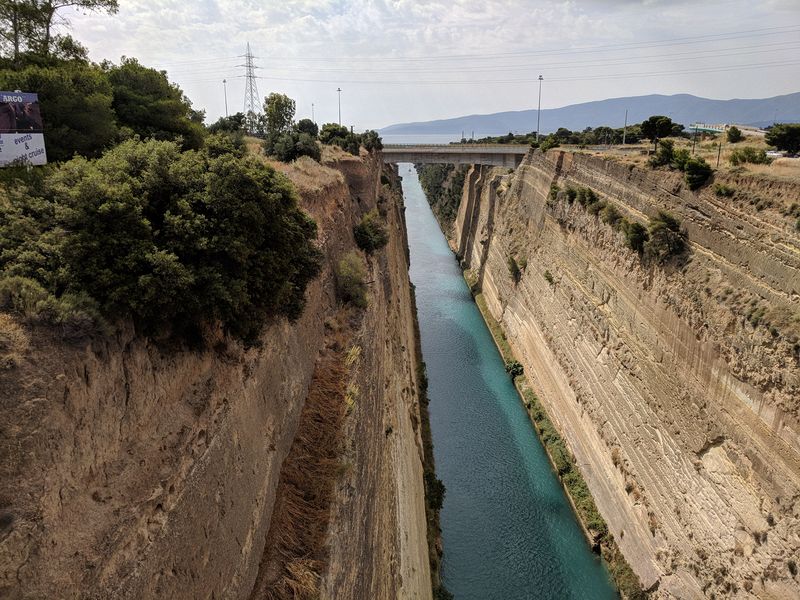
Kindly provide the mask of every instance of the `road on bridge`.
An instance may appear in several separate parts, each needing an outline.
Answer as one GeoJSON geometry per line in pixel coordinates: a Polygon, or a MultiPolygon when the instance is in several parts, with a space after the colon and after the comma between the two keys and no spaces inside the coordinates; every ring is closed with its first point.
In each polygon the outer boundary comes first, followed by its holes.
{"type": "Polygon", "coordinates": [[[383,146],[383,162],[388,163],[399,163],[406,162],[410,163],[437,164],[445,163],[454,164],[476,164],[516,168],[531,149],[530,145],[524,144],[388,144],[383,146]]]}

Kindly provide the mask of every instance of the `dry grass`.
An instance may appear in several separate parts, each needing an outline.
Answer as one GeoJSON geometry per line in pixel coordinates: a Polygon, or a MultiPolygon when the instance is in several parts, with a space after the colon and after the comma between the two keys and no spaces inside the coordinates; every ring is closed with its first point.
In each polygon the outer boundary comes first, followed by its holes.
{"type": "Polygon", "coordinates": [[[18,365],[23,355],[27,352],[30,343],[28,335],[25,331],[15,320],[12,316],[5,313],[0,313],[0,370],[5,369],[12,368],[18,365]]]}
{"type": "Polygon", "coordinates": [[[283,174],[302,192],[319,192],[333,185],[343,183],[344,179],[341,172],[323,165],[306,156],[301,157],[290,163],[284,163],[262,155],[262,160],[279,172],[283,174]]]}
{"type": "Polygon", "coordinates": [[[776,160],[771,165],[760,165],[748,164],[744,166],[746,171],[753,174],[794,182],[800,182],[800,159],[781,158],[776,160]]]}
{"type": "Polygon", "coordinates": [[[356,157],[348,152],[337,146],[329,145],[322,145],[322,156],[321,161],[323,164],[327,164],[345,160],[359,160],[359,157],[356,157]]]}
{"type": "Polygon", "coordinates": [[[248,153],[256,155],[263,155],[262,149],[262,145],[263,141],[257,137],[246,136],[244,139],[246,148],[248,153]]]}
{"type": "Polygon", "coordinates": [[[325,165],[348,159],[358,160],[354,156],[337,147],[322,145],[322,159],[320,163],[305,155],[290,163],[285,163],[266,156],[262,149],[262,140],[254,137],[245,137],[245,144],[247,152],[260,158],[267,164],[288,177],[300,192],[319,192],[335,184],[344,183],[344,178],[341,172],[325,165]]]}
{"type": "Polygon", "coordinates": [[[326,564],[325,540],[336,483],[342,469],[340,458],[346,409],[345,394],[348,370],[345,364],[346,354],[342,351],[328,353],[318,361],[305,405],[301,414],[296,437],[281,473],[276,503],[258,577],[250,599],[285,600],[309,600],[318,597],[320,578],[326,564]]]}

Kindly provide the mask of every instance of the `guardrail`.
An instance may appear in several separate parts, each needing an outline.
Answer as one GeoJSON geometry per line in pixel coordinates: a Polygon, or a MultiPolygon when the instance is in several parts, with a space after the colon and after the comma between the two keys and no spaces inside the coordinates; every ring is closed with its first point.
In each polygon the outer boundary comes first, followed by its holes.
{"type": "Polygon", "coordinates": [[[440,151],[444,149],[449,150],[464,151],[487,150],[498,151],[510,153],[527,153],[532,147],[526,144],[464,144],[455,143],[451,144],[383,144],[383,150],[401,150],[405,151],[414,150],[424,150],[428,149],[433,150],[440,151]]]}

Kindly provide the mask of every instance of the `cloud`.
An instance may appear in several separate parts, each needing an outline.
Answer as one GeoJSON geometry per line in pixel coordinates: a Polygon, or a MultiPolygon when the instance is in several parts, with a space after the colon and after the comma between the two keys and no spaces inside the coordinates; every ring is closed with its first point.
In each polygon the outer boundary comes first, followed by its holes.
{"type": "Polygon", "coordinates": [[[710,37],[701,43],[662,43],[698,35],[800,25],[796,0],[723,0],[698,3],[687,0],[428,0],[195,0],[122,0],[119,15],[73,15],[74,35],[88,46],[94,59],[117,59],[124,54],[164,68],[213,119],[225,110],[220,80],[227,78],[230,106],[239,107],[244,86],[240,56],[249,41],[258,59],[260,92],[276,90],[291,94],[307,112],[314,101],[322,121],[335,117],[336,87],[342,86],[347,120],[360,127],[470,113],[529,108],[535,93],[535,76],[542,71],[548,84],[544,105],[553,106],[632,93],[666,93],[687,92],[716,97],[778,94],[793,91],[791,82],[800,80],[797,66],[757,68],[737,72],[713,69],[774,62],[797,55],[797,30],[784,35],[767,33],[721,40],[710,37]]]}

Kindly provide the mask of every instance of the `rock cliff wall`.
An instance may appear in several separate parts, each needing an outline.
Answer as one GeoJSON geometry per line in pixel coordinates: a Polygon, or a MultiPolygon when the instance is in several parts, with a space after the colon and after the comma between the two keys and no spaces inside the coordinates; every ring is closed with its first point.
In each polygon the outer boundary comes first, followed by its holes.
{"type": "Polygon", "coordinates": [[[748,596],[791,598],[800,593],[797,562],[800,549],[800,238],[788,211],[800,186],[720,175],[718,180],[737,189],[736,199],[715,196],[711,185],[692,193],[674,172],[644,170],[591,155],[531,152],[516,172],[476,167],[468,173],[452,241],[464,265],[475,273],[492,314],[502,325],[535,390],[566,439],[619,546],[647,588],[660,597],[748,596]],[[681,218],[691,249],[685,260],[662,266],[648,264],[626,246],[623,235],[575,202],[571,204],[550,194],[551,185],[590,188],[624,217],[644,224],[661,209],[681,218]],[[509,273],[508,257],[525,266],[518,284],[509,273]]]}
{"type": "Polygon", "coordinates": [[[0,372],[0,456],[0,596],[7,598],[245,598],[250,595],[263,554],[282,467],[293,442],[317,361],[326,339],[326,320],[338,312],[332,265],[353,246],[352,226],[379,201],[384,203],[391,243],[368,261],[373,285],[361,335],[365,365],[361,370],[359,408],[349,416],[348,426],[358,430],[350,439],[353,468],[370,476],[342,488],[340,504],[358,506],[349,513],[334,509],[330,539],[331,581],[348,580],[354,589],[382,589],[381,597],[430,597],[414,357],[414,336],[401,197],[382,184],[380,157],[339,155],[324,167],[304,162],[287,173],[300,187],[303,207],[316,219],[326,260],[322,275],[308,287],[306,310],[297,322],[276,321],[263,332],[260,347],[246,349],[219,334],[212,348],[201,351],[163,347],[124,328],[112,337],[82,345],[65,345],[52,330],[30,330],[31,347],[15,370],[0,372]],[[369,468],[384,465],[374,482],[369,468]],[[357,556],[363,547],[371,549],[368,557],[357,556]]]}

